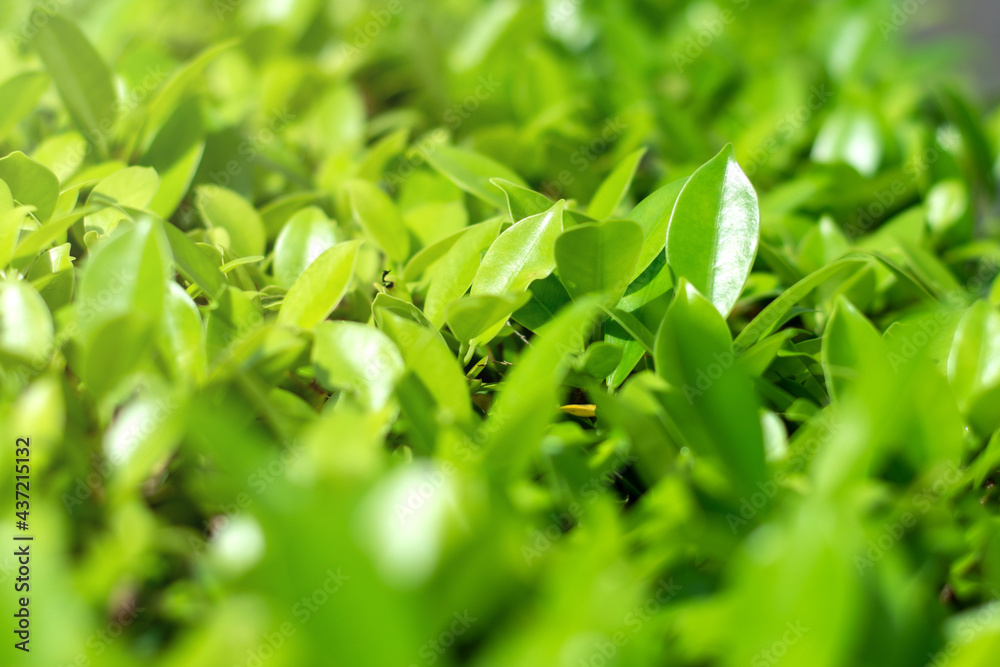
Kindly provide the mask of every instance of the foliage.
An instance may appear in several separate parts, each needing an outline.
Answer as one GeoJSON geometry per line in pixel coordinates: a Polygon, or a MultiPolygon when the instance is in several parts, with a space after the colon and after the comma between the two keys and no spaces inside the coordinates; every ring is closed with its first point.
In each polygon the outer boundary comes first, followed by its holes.
{"type": "MultiPolygon", "coordinates": [[[[32,651],[3,664],[94,665],[847,665],[982,664],[1000,648],[1000,536],[995,478],[1000,464],[1000,329],[995,171],[1000,115],[982,113],[955,82],[952,50],[905,47],[899,37],[935,10],[881,2],[558,0],[554,2],[118,1],[3,5],[0,20],[9,38],[0,50],[0,423],[3,497],[13,497],[14,438],[31,436],[32,651]]],[[[14,558],[0,561],[3,617],[12,618],[14,558]]]]}

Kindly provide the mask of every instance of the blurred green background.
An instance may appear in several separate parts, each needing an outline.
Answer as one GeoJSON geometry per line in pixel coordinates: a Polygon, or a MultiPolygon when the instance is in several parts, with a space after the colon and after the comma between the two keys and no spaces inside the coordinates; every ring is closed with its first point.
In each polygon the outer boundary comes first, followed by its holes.
{"type": "MultiPolygon", "coordinates": [[[[990,664],[1000,644],[995,602],[1000,581],[996,512],[948,464],[962,437],[922,422],[900,440],[947,443],[923,457],[892,459],[878,479],[840,473],[838,454],[869,442],[861,407],[831,426],[802,413],[798,448],[819,436],[828,454],[791,471],[792,480],[743,498],[713,468],[693,466],[679,450],[663,465],[637,466],[657,386],[637,383],[621,402],[642,407],[596,429],[566,418],[547,430],[530,470],[511,479],[467,461],[477,435],[442,428],[430,457],[411,442],[412,413],[397,421],[391,409],[327,411],[307,378],[281,375],[303,353],[295,341],[255,338],[253,329],[211,339],[202,375],[159,359],[139,364],[141,380],[103,393],[80,390],[71,350],[28,372],[9,362],[2,375],[0,497],[11,498],[14,434],[32,435],[33,653],[15,653],[5,624],[4,665],[322,666],[331,665],[857,665],[990,664]],[[898,528],[906,512],[920,516],[920,529],[898,528]]],[[[357,177],[381,184],[413,221],[413,247],[425,248],[492,213],[426,164],[439,144],[458,144],[501,162],[549,197],[588,201],[611,169],[639,147],[649,147],[624,208],[693,171],[729,142],[759,194],[769,273],[779,274],[822,214],[844,230],[869,230],[922,203],[940,181],[958,182],[970,205],[927,241],[929,254],[961,249],[954,266],[975,255],[974,235],[995,232],[995,163],[1000,116],[986,105],[998,82],[966,37],[957,4],[938,2],[755,0],[682,1],[268,0],[55,0],[0,4],[0,80],[42,66],[31,43],[46,12],[72,19],[111,68],[120,105],[105,155],[83,145],[53,85],[40,92],[35,110],[0,137],[3,155],[18,149],[50,165],[63,184],[89,181],[147,157],[155,130],[183,104],[191,114],[175,116],[205,144],[192,179],[165,216],[180,230],[201,233],[195,187],[217,185],[236,191],[262,213],[269,245],[293,210],[315,201],[334,218],[345,220],[344,184],[357,177]],[[158,107],[166,84],[180,80],[172,106],[158,107]],[[912,174],[913,160],[929,153],[942,158],[912,174]]],[[[382,266],[370,256],[338,317],[366,322],[382,266]]],[[[0,614],[11,624],[14,560],[0,556],[0,614]]],[[[930,393],[886,423],[907,424],[936,403],[930,393]]],[[[264,290],[260,273],[246,266],[231,279],[264,290]]],[[[823,246],[815,259],[804,249],[803,274],[830,260],[823,246]]],[[[48,294],[48,308],[65,314],[70,297],[48,294]]],[[[758,296],[778,284],[770,276],[750,285],[758,296]]],[[[896,320],[891,295],[874,316],[896,320]]],[[[737,328],[753,314],[745,302],[733,317],[737,328]]],[[[122,350],[103,350],[108,368],[122,350]]]]}

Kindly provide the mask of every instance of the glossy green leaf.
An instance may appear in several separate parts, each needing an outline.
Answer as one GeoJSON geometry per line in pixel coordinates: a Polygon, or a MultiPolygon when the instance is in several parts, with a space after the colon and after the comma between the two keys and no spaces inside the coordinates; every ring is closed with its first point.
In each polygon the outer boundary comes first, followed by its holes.
{"type": "Polygon", "coordinates": [[[532,281],[547,277],[555,268],[554,245],[563,228],[563,212],[566,204],[560,200],[546,212],[529,217],[516,223],[499,235],[485,254],[471,285],[472,295],[514,293],[526,290],[532,281]]]}
{"type": "Polygon", "coordinates": [[[278,317],[279,323],[310,329],[323,320],[330,314],[347,292],[354,274],[361,241],[347,241],[332,246],[319,255],[294,282],[284,299],[278,317]]]}
{"type": "Polygon", "coordinates": [[[689,178],[677,198],[667,231],[666,252],[668,264],[676,276],[684,277],[713,303],[724,316],[728,315],[743,289],[755,258],[759,239],[759,214],[756,193],[737,163],[731,146],[727,146],[714,158],[701,167],[689,178]]]}
{"type": "Polygon", "coordinates": [[[755,484],[764,477],[764,447],[757,402],[750,380],[735,359],[728,327],[714,304],[696,290],[693,285],[683,280],[678,285],[674,299],[667,311],[655,341],[656,372],[671,385],[667,405],[684,439],[684,444],[704,454],[718,457],[725,467],[732,482],[742,490],[755,489],[755,484]]]}
{"type": "Polygon", "coordinates": [[[53,321],[48,307],[44,300],[30,284],[24,281],[0,281],[0,363],[19,362],[28,365],[37,372],[45,368],[53,351],[54,329],[53,321]]]}
{"type": "Polygon", "coordinates": [[[169,218],[186,195],[200,163],[205,147],[205,142],[200,109],[196,100],[192,99],[179,106],[155,136],[151,144],[140,159],[139,164],[154,168],[160,179],[159,187],[148,207],[163,219],[169,218]]]}
{"type": "Polygon", "coordinates": [[[318,207],[307,207],[292,216],[284,226],[275,243],[274,250],[274,273],[277,283],[287,289],[318,256],[338,242],[338,234],[334,223],[318,207]]]}
{"type": "Polygon", "coordinates": [[[525,292],[515,295],[494,295],[490,294],[467,297],[452,303],[447,310],[447,324],[459,341],[473,341],[505,322],[510,315],[527,301],[529,297],[525,292]]]}
{"type": "Polygon", "coordinates": [[[493,178],[490,182],[502,191],[507,201],[507,208],[511,221],[515,222],[543,212],[551,208],[554,202],[544,195],[526,187],[502,178],[493,178]]]}

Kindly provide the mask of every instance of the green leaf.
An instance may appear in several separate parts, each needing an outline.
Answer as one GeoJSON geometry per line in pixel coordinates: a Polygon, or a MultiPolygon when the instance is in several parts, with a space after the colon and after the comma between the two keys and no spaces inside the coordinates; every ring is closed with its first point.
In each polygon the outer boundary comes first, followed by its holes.
{"type": "Polygon", "coordinates": [[[637,278],[663,250],[666,240],[666,236],[671,216],[678,197],[687,182],[686,178],[673,182],[660,188],[641,201],[626,217],[639,224],[643,231],[644,239],[633,277],[637,278]]]}
{"type": "Polygon", "coordinates": [[[866,257],[856,255],[843,258],[825,266],[804,278],[788,289],[766,307],[739,333],[733,346],[739,351],[745,350],[772,333],[780,326],[791,309],[817,287],[827,281],[858,270],[863,265],[868,264],[871,260],[866,257]]]}
{"type": "Polygon", "coordinates": [[[149,167],[129,167],[114,173],[103,179],[96,185],[88,198],[88,205],[106,207],[101,210],[86,217],[84,225],[86,231],[97,231],[104,235],[113,231],[120,221],[129,218],[128,214],[121,209],[125,207],[139,209],[145,208],[153,199],[159,186],[159,178],[155,170],[149,167]]]}
{"type": "Polygon", "coordinates": [[[472,416],[466,379],[459,364],[439,333],[418,323],[384,309],[381,316],[381,328],[398,347],[409,372],[416,376],[433,397],[440,411],[436,417],[440,423],[458,422],[468,424],[472,416]]]}
{"type": "Polygon", "coordinates": [[[196,188],[195,204],[206,225],[223,229],[227,232],[230,242],[230,250],[238,257],[264,254],[266,237],[263,223],[259,214],[250,203],[236,192],[214,185],[203,185],[196,188]]]}
{"type": "Polygon", "coordinates": [[[833,399],[841,398],[851,390],[866,397],[869,401],[883,394],[892,370],[888,362],[887,352],[880,333],[857,308],[842,296],[838,296],[834,310],[824,333],[821,356],[829,393],[833,399]]]}
{"type": "Polygon", "coordinates": [[[826,164],[843,163],[850,165],[864,176],[873,176],[881,163],[883,147],[882,137],[877,118],[869,110],[845,106],[836,109],[826,120],[816,138],[812,152],[813,161],[826,164]]]}
{"type": "Polygon", "coordinates": [[[948,358],[947,371],[948,379],[963,414],[967,415],[980,433],[991,433],[1000,427],[1000,325],[1000,314],[984,301],[978,300],[968,309],[958,324],[948,358]]]}
{"type": "Polygon", "coordinates": [[[0,281],[0,362],[18,362],[29,365],[39,371],[45,368],[53,351],[54,329],[53,320],[46,302],[27,281],[0,281]]]}
{"type": "Polygon", "coordinates": [[[220,297],[227,284],[224,276],[219,270],[218,265],[212,262],[196,245],[192,240],[179,229],[171,224],[164,224],[165,231],[177,268],[184,277],[202,289],[208,296],[214,300],[220,297]]]}
{"type": "Polygon", "coordinates": [[[205,337],[201,316],[195,303],[182,287],[175,282],[170,282],[164,303],[161,325],[157,333],[157,343],[163,363],[169,368],[174,378],[180,381],[199,382],[205,378],[206,360],[205,337]]]}
{"type": "Polygon", "coordinates": [[[764,448],[758,404],[750,380],[735,358],[727,325],[715,306],[682,278],[657,335],[655,345],[656,373],[670,383],[672,389],[665,397],[669,413],[674,418],[687,446],[702,454],[718,457],[738,489],[745,491],[756,490],[755,484],[764,478],[764,448]]]}
{"type": "Polygon", "coordinates": [[[472,282],[471,291],[472,295],[487,294],[498,295],[523,291],[534,281],[548,276],[555,269],[554,244],[563,229],[562,218],[566,203],[560,200],[546,212],[529,217],[516,223],[499,235],[486,253],[472,282]]]}
{"type": "Polygon", "coordinates": [[[187,193],[200,163],[205,147],[204,132],[199,105],[194,98],[179,106],[155,136],[149,147],[140,159],[139,164],[154,168],[160,179],[160,184],[155,196],[149,204],[149,208],[162,218],[167,219],[173,214],[187,193]]]}
{"type": "Polygon", "coordinates": [[[41,222],[45,222],[53,215],[59,195],[59,182],[55,175],[45,167],[31,159],[18,150],[0,159],[0,180],[4,181],[17,204],[35,207],[34,215],[41,222]]]}
{"type": "Polygon", "coordinates": [[[586,299],[574,303],[536,333],[531,346],[522,356],[505,380],[503,389],[497,398],[482,429],[486,440],[486,458],[491,464],[490,473],[506,478],[517,475],[530,460],[541,441],[545,427],[555,410],[559,394],[559,385],[574,363],[572,355],[583,352],[597,309],[593,300],[586,299]]]}
{"type": "Polygon", "coordinates": [[[175,113],[180,105],[191,96],[194,88],[204,84],[204,71],[217,57],[237,44],[239,40],[233,39],[210,46],[172,74],[170,78],[158,89],[148,105],[144,121],[144,131],[147,139],[141,140],[137,135],[138,149],[148,149],[149,140],[175,113]]]}
{"type": "Polygon", "coordinates": [[[155,332],[161,317],[171,271],[169,248],[160,222],[147,219],[117,233],[96,248],[84,266],[75,306],[76,320],[81,332],[82,362],[79,371],[87,385],[98,395],[104,395],[136,368],[155,339],[155,332]]]}
{"type": "Polygon", "coordinates": [[[323,252],[338,242],[338,233],[334,224],[319,207],[308,207],[296,213],[284,226],[276,241],[274,248],[274,274],[277,284],[289,288],[308,266],[323,252]]]}
{"type": "Polygon", "coordinates": [[[325,319],[334,309],[347,292],[353,276],[361,241],[355,240],[337,244],[326,250],[315,259],[298,278],[289,290],[279,312],[278,323],[310,329],[325,319]]]}
{"type": "Polygon", "coordinates": [[[312,352],[312,362],[318,383],[326,389],[349,392],[368,410],[379,410],[387,403],[405,370],[403,359],[395,345],[384,333],[375,328],[360,323],[343,321],[328,322],[318,324],[314,331],[314,342],[312,352]]]}
{"type": "Polygon", "coordinates": [[[51,220],[38,229],[32,232],[21,240],[14,253],[15,260],[35,257],[46,248],[65,234],[75,222],[82,218],[90,211],[82,207],[63,217],[51,220]]]}
{"type": "Polygon", "coordinates": [[[491,183],[491,179],[503,179],[519,186],[526,187],[524,180],[510,169],[491,159],[475,152],[445,145],[440,145],[427,152],[426,159],[431,166],[446,176],[462,189],[501,210],[507,207],[506,196],[491,183]]]}
{"type": "Polygon", "coordinates": [[[717,307],[724,316],[728,315],[739,296],[755,259],[759,236],[759,214],[756,193],[737,163],[731,144],[692,175],[679,194],[668,227],[666,244],[667,262],[676,276],[684,277],[717,307]]]}
{"type": "Polygon", "coordinates": [[[646,148],[640,148],[624,158],[608,176],[598,189],[590,203],[587,210],[587,214],[599,221],[613,215],[619,204],[627,194],[637,169],[646,152],[646,148]]]}
{"type": "Polygon", "coordinates": [[[527,217],[541,213],[551,208],[554,202],[544,195],[526,187],[502,178],[494,178],[489,181],[504,193],[507,201],[507,208],[512,222],[517,222],[527,217]]]}
{"type": "Polygon", "coordinates": [[[6,101],[0,110],[0,140],[5,139],[18,122],[32,111],[47,88],[51,79],[47,73],[39,71],[25,71],[13,76],[0,84],[0,100],[6,101]]]}
{"type": "Polygon", "coordinates": [[[115,120],[116,95],[109,68],[81,31],[70,21],[60,16],[37,13],[34,17],[39,17],[41,26],[33,42],[46,68],[51,75],[68,111],[85,137],[104,155],[108,155],[108,144],[115,120]]]}
{"type": "Polygon", "coordinates": [[[401,263],[408,259],[410,249],[409,234],[401,214],[393,201],[378,186],[363,180],[353,180],[344,184],[349,196],[354,217],[372,243],[383,250],[391,260],[401,263]]]}
{"type": "Polygon", "coordinates": [[[504,324],[513,312],[526,303],[529,297],[526,293],[511,295],[489,295],[470,296],[452,303],[447,310],[447,324],[457,339],[465,342],[472,341],[504,324]]]}
{"type": "Polygon", "coordinates": [[[617,303],[630,283],[643,240],[642,231],[638,224],[627,220],[607,220],[603,222],[581,224],[565,230],[556,240],[554,254],[559,276],[570,295],[576,299],[588,294],[608,295],[610,303],[617,303]]]}

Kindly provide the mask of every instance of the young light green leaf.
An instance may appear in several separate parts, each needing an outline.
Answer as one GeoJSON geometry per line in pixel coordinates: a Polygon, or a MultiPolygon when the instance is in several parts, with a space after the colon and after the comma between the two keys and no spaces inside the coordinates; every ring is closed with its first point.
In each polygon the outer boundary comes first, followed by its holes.
{"type": "Polygon", "coordinates": [[[50,83],[50,75],[40,71],[25,71],[13,76],[0,84],[0,99],[5,101],[0,108],[0,140],[5,139],[18,122],[32,111],[50,83]]]}
{"type": "Polygon", "coordinates": [[[990,433],[1000,427],[1000,329],[1000,314],[985,301],[978,300],[968,309],[958,324],[948,358],[947,376],[960,408],[981,433],[990,433]]]}
{"type": "Polygon", "coordinates": [[[278,237],[274,249],[274,275],[277,283],[286,288],[290,287],[303,271],[323,252],[338,242],[338,233],[334,224],[319,207],[308,207],[298,212],[286,223],[278,237]]]}
{"type": "Polygon", "coordinates": [[[543,213],[531,216],[515,224],[499,235],[484,256],[471,286],[471,294],[500,294],[523,291],[534,281],[548,276],[555,268],[554,247],[556,239],[563,230],[562,218],[566,203],[562,200],[543,213]]]}
{"type": "Polygon", "coordinates": [[[169,218],[186,195],[199,165],[205,148],[204,132],[199,105],[196,99],[191,99],[178,107],[159,131],[138,164],[154,168],[160,179],[160,185],[152,201],[148,204],[150,209],[164,219],[169,218]]]}
{"type": "Polygon", "coordinates": [[[717,307],[724,316],[728,315],[740,294],[753,264],[759,239],[759,214],[756,193],[736,161],[732,146],[728,145],[714,158],[698,169],[687,181],[677,199],[667,232],[666,249],[668,263],[675,275],[684,277],[717,307]]]}
{"type": "Polygon", "coordinates": [[[605,180],[598,189],[590,203],[587,210],[587,214],[599,221],[613,215],[619,204],[628,192],[637,169],[646,152],[646,148],[644,147],[635,151],[622,160],[605,180]]]}
{"type": "Polygon", "coordinates": [[[447,308],[447,324],[458,340],[465,342],[474,341],[479,337],[503,325],[512,313],[527,302],[529,294],[523,293],[508,295],[489,295],[470,296],[454,302],[447,308]]]}
{"type": "Polygon", "coordinates": [[[55,209],[59,194],[59,182],[55,175],[45,167],[19,151],[15,151],[0,159],[0,180],[4,181],[17,204],[35,207],[34,216],[43,223],[49,219],[55,209]]]}
{"type": "Polygon", "coordinates": [[[554,202],[544,195],[533,190],[502,178],[494,178],[489,181],[504,193],[507,201],[507,208],[512,222],[517,222],[527,217],[541,213],[551,208],[554,202]]]}
{"type": "Polygon", "coordinates": [[[483,427],[483,433],[486,437],[486,455],[494,473],[505,478],[518,474],[528,462],[541,441],[546,425],[556,408],[559,386],[574,361],[572,355],[583,352],[598,307],[593,299],[584,299],[567,308],[538,332],[529,349],[525,352],[505,380],[503,390],[497,398],[483,427]]]}
{"type": "Polygon", "coordinates": [[[175,226],[169,223],[164,225],[166,234],[175,262],[180,273],[191,282],[195,284],[213,300],[218,299],[227,285],[225,277],[218,269],[218,265],[206,256],[191,239],[175,226]]]}
{"type": "Polygon", "coordinates": [[[62,16],[37,13],[40,27],[35,38],[34,43],[70,114],[86,138],[103,154],[107,155],[109,141],[115,119],[116,95],[109,68],[81,31],[71,22],[62,16]]]}
{"type": "Polygon", "coordinates": [[[660,188],[641,201],[626,217],[639,224],[643,231],[644,240],[632,278],[637,278],[663,250],[670,218],[679,195],[688,180],[684,178],[673,182],[660,188]]]}
{"type": "Polygon", "coordinates": [[[674,299],[667,311],[655,341],[656,373],[670,383],[672,389],[665,397],[668,409],[688,445],[704,454],[712,454],[720,459],[737,488],[745,491],[756,488],[755,484],[764,477],[764,446],[756,396],[749,378],[736,362],[727,325],[715,306],[683,278],[677,287],[674,299]]]}
{"type": "Polygon", "coordinates": [[[353,276],[361,241],[356,240],[340,243],[331,247],[318,256],[305,270],[290,288],[281,307],[278,317],[278,323],[309,329],[325,319],[334,309],[347,292],[353,276]]]}
{"type": "Polygon", "coordinates": [[[855,255],[838,260],[819,269],[801,280],[785,291],[760,312],[740,333],[735,340],[734,347],[739,351],[747,349],[772,332],[783,323],[784,319],[791,309],[817,287],[828,280],[858,270],[861,266],[869,263],[871,258],[855,255]]]}
{"type": "Polygon", "coordinates": [[[195,206],[208,226],[223,228],[230,238],[230,250],[237,256],[264,255],[266,239],[263,223],[260,216],[251,203],[235,192],[215,185],[203,185],[196,188],[195,206]]]}
{"type": "Polygon", "coordinates": [[[433,397],[440,412],[436,417],[445,423],[454,422],[468,424],[472,416],[466,379],[459,364],[439,332],[384,309],[379,320],[381,328],[397,346],[410,373],[416,376],[433,397]]]}
{"type": "Polygon", "coordinates": [[[38,371],[43,369],[53,351],[54,325],[50,311],[44,300],[30,283],[22,280],[0,282],[0,361],[14,361],[34,366],[38,371]]]}
{"type": "Polygon", "coordinates": [[[502,192],[490,182],[496,177],[526,188],[523,179],[507,167],[476,152],[445,145],[441,145],[427,152],[426,157],[429,164],[447,177],[464,190],[501,210],[505,209],[507,205],[506,198],[502,192]]]}
{"type": "Polygon", "coordinates": [[[824,333],[821,355],[822,363],[828,389],[832,398],[843,398],[851,389],[870,400],[883,394],[892,370],[888,361],[887,352],[880,333],[857,308],[842,296],[838,296],[834,310],[824,333]]]}
{"type": "Polygon", "coordinates": [[[498,237],[501,225],[501,218],[496,218],[469,227],[453,244],[440,259],[434,262],[426,273],[429,280],[429,285],[424,305],[424,311],[429,321],[439,328],[444,323],[448,306],[465,294],[472,284],[482,261],[482,256],[498,237]]]}
{"type": "Polygon", "coordinates": [[[360,180],[353,180],[344,184],[350,198],[353,215],[371,242],[385,252],[391,260],[402,263],[408,258],[410,247],[409,234],[403,218],[395,204],[386,193],[373,183],[360,180]]]}
{"type": "Polygon", "coordinates": [[[88,205],[106,207],[86,217],[84,225],[86,231],[97,231],[104,235],[112,231],[120,221],[129,218],[128,214],[121,209],[125,207],[139,209],[145,208],[153,199],[159,186],[159,178],[155,170],[149,167],[127,167],[103,179],[96,185],[88,198],[88,205]]]}

